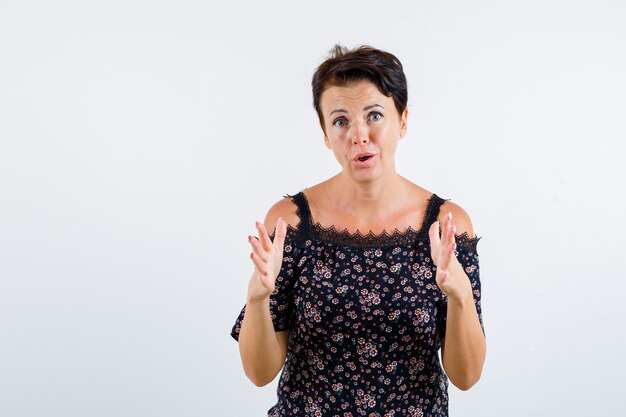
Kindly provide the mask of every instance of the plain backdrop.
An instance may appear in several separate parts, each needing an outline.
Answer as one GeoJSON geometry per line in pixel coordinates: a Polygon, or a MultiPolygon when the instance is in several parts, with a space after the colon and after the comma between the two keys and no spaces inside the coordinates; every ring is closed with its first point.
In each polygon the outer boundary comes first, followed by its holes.
{"type": "Polygon", "coordinates": [[[467,393],[450,386],[450,416],[569,416],[614,415],[622,409],[624,362],[624,237],[626,105],[626,6],[623,1],[301,1],[0,1],[0,415],[9,417],[42,416],[263,416],[276,400],[276,383],[256,388],[242,372],[237,343],[228,335],[243,304],[252,267],[247,236],[273,203],[336,174],[340,167],[325,147],[312,104],[310,82],[313,71],[337,41],[351,48],[365,43],[395,53],[404,65],[409,84],[409,131],[397,150],[397,171],[408,179],[462,206],[470,215],[478,235],[488,353],[481,381],[467,393]]]}

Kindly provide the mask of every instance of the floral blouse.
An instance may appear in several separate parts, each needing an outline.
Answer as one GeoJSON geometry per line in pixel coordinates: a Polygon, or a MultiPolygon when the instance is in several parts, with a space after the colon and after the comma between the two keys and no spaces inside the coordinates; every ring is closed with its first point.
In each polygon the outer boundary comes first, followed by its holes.
{"type": "MultiPolygon", "coordinates": [[[[436,269],[430,256],[429,226],[436,221],[440,206],[446,201],[434,194],[430,198],[420,229],[367,235],[327,228],[313,222],[306,196],[300,192],[290,197],[297,206],[300,222],[297,227],[288,226],[282,267],[270,298],[271,317],[276,331],[289,331],[288,352],[278,385],[277,402],[268,412],[268,417],[314,416],[367,417],[448,416],[448,379],[441,366],[438,354],[446,329],[447,298],[435,282],[436,269]]],[[[483,327],[477,247],[478,238],[471,238],[465,233],[457,237],[457,257],[471,281],[476,311],[483,327]]],[[[244,305],[231,331],[231,336],[237,341],[245,311],[244,305]]]]}

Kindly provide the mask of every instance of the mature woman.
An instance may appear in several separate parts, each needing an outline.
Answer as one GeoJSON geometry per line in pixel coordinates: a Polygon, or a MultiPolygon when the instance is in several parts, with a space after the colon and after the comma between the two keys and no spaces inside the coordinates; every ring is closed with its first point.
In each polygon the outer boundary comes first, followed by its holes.
{"type": "MultiPolygon", "coordinates": [[[[367,46],[349,50],[336,45],[328,59],[319,66],[313,77],[313,96],[326,147],[333,152],[342,169],[337,175],[275,203],[270,209],[263,224],[257,222],[258,238],[249,236],[255,270],[248,285],[247,301],[230,334],[238,341],[245,374],[259,387],[272,381],[284,365],[278,388],[278,402],[269,411],[268,416],[448,416],[448,379],[461,390],[467,390],[480,379],[486,348],[481,312],[477,243],[468,214],[460,207],[409,181],[395,171],[395,149],[407,130],[407,86],[401,63],[394,55],[367,46]],[[441,347],[442,369],[438,354],[441,347]]],[[[442,160],[441,174],[446,172],[446,161],[453,162],[455,154],[436,155],[442,160]]]]}

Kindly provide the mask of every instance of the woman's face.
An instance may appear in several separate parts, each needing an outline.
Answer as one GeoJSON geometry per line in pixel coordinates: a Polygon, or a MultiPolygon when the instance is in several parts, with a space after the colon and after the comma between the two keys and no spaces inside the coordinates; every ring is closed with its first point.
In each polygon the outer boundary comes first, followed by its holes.
{"type": "Polygon", "coordinates": [[[358,181],[370,181],[390,171],[395,172],[395,153],[398,141],[405,135],[408,110],[404,110],[402,115],[398,114],[393,99],[382,94],[374,84],[365,80],[352,83],[342,87],[334,86],[327,89],[323,92],[320,100],[322,113],[324,117],[325,145],[333,151],[344,172],[358,181]]]}

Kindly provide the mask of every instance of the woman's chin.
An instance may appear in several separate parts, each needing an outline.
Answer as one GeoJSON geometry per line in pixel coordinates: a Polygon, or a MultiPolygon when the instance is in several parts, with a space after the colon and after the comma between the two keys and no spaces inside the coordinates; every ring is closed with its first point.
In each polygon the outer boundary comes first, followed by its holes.
{"type": "Polygon", "coordinates": [[[368,182],[373,181],[381,177],[383,173],[379,166],[366,169],[359,168],[355,169],[353,168],[348,170],[344,169],[344,174],[346,174],[350,177],[357,182],[368,182]]]}

